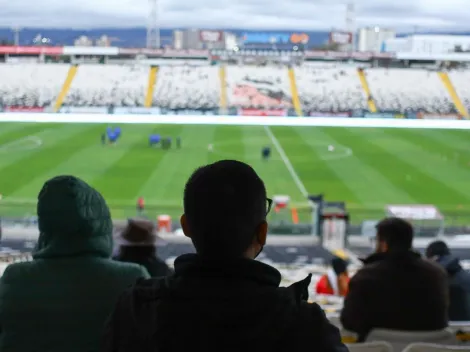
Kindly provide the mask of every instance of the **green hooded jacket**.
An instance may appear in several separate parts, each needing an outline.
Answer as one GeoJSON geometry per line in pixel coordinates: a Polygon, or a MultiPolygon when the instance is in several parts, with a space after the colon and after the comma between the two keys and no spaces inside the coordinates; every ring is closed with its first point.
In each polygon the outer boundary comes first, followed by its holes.
{"type": "Polygon", "coordinates": [[[90,352],[99,350],[104,326],[120,294],[140,277],[149,277],[148,272],[139,265],[115,262],[110,259],[113,247],[112,224],[109,208],[100,193],[78,178],[71,176],[58,176],[46,182],[38,196],[37,210],[40,234],[37,247],[33,254],[33,261],[9,265],[0,280],[0,352],[67,352],[71,351],[90,352]]]}

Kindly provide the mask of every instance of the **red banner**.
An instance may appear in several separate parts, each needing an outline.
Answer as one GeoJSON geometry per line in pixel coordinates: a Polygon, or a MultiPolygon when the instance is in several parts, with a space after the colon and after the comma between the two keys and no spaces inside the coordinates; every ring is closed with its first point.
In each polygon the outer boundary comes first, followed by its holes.
{"type": "Polygon", "coordinates": [[[0,54],[8,54],[31,55],[42,55],[40,54],[49,55],[61,55],[63,52],[63,47],[55,47],[33,46],[0,46],[0,54]]]}
{"type": "Polygon", "coordinates": [[[275,109],[269,110],[253,109],[249,108],[247,109],[241,108],[239,109],[238,110],[238,115],[241,116],[285,116],[289,115],[287,109],[275,109]]]}
{"type": "Polygon", "coordinates": [[[3,111],[6,112],[23,112],[36,113],[40,113],[44,112],[45,109],[42,107],[23,107],[15,106],[13,107],[5,107],[3,111]]]}

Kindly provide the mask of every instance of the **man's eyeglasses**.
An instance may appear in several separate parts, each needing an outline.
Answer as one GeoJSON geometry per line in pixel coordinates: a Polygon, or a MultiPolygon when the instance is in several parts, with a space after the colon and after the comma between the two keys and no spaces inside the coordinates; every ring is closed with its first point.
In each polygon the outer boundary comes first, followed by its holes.
{"type": "Polygon", "coordinates": [[[270,212],[272,207],[273,201],[271,198],[266,198],[267,203],[267,207],[266,214],[267,216],[270,212]]]}

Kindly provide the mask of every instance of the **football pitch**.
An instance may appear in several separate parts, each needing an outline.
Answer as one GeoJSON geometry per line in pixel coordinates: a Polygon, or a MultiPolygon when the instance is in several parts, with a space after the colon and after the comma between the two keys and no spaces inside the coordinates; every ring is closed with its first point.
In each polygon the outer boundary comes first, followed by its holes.
{"type": "Polygon", "coordinates": [[[434,204],[446,215],[470,213],[470,132],[462,130],[429,130],[358,128],[276,127],[192,125],[121,125],[122,135],[116,145],[101,145],[100,137],[108,125],[92,124],[52,124],[0,123],[0,216],[25,216],[35,214],[35,202],[41,186],[48,178],[61,174],[71,174],[81,177],[103,193],[115,218],[124,218],[135,215],[135,204],[138,197],[145,197],[148,216],[153,218],[158,214],[180,215],[182,208],[183,186],[195,167],[221,159],[239,159],[252,165],[265,182],[269,195],[289,195],[293,206],[306,209],[307,203],[305,195],[324,193],[326,201],[346,201],[353,223],[384,216],[385,204],[434,204]],[[148,145],[149,134],[182,138],[182,148],[165,151],[148,145]],[[261,148],[271,145],[272,157],[268,162],[261,159],[261,148]]]}

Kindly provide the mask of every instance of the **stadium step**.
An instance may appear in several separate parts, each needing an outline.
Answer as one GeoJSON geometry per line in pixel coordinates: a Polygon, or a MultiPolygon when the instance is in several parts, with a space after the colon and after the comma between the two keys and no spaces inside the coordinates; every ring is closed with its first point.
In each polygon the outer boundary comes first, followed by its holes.
{"type": "Polygon", "coordinates": [[[377,112],[377,108],[374,100],[373,100],[369,85],[367,79],[365,75],[364,70],[358,68],[357,72],[363,89],[366,94],[368,107],[370,112],[375,113],[377,112]]]}
{"type": "Polygon", "coordinates": [[[225,65],[221,65],[219,68],[220,91],[220,107],[224,112],[227,108],[227,99],[226,78],[226,69],[225,65]]]}
{"type": "Polygon", "coordinates": [[[152,105],[153,99],[153,95],[156,83],[157,82],[158,66],[152,66],[149,71],[148,82],[147,90],[145,100],[145,107],[149,109],[152,105]]]}
{"type": "Polygon", "coordinates": [[[466,108],[462,102],[462,101],[458,95],[456,90],[449,76],[446,72],[438,72],[438,74],[442,82],[446,88],[457,110],[461,116],[467,119],[469,118],[469,114],[466,108]]]}
{"type": "Polygon", "coordinates": [[[298,92],[297,86],[294,69],[291,66],[288,70],[289,79],[290,83],[290,87],[292,98],[292,102],[296,112],[297,116],[303,116],[303,114],[300,100],[298,92]]]}
{"type": "Polygon", "coordinates": [[[72,65],[69,69],[67,76],[64,82],[61,90],[58,96],[57,97],[54,107],[54,112],[58,112],[62,106],[63,102],[67,95],[78,70],[78,65],[72,65]]]}

